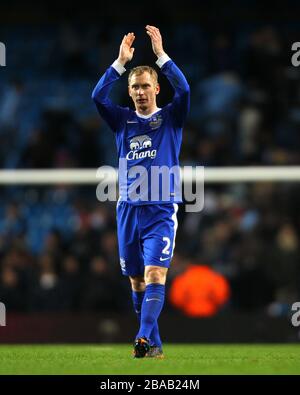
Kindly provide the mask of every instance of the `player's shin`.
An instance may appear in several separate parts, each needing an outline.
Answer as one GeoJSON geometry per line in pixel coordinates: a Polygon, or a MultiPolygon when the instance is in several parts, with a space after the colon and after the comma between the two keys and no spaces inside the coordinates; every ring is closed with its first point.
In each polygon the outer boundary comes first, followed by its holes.
{"type": "Polygon", "coordinates": [[[155,324],[157,326],[157,321],[163,307],[165,294],[165,285],[152,283],[147,285],[141,311],[141,318],[140,329],[138,333],[137,338],[145,337],[149,340],[155,324]]]}
{"type": "Polygon", "coordinates": [[[138,322],[140,323],[141,316],[141,312],[142,304],[144,298],[145,292],[143,291],[136,291],[132,290],[132,297],[134,309],[136,313],[138,318],[138,322]]]}
{"type": "MultiPolygon", "coordinates": [[[[142,302],[144,298],[145,292],[143,291],[136,291],[132,290],[132,297],[134,309],[137,315],[139,324],[140,326],[142,302]]],[[[157,321],[156,321],[153,327],[152,331],[150,335],[150,345],[152,346],[156,346],[161,347],[162,342],[160,337],[158,324],[157,321]]]]}

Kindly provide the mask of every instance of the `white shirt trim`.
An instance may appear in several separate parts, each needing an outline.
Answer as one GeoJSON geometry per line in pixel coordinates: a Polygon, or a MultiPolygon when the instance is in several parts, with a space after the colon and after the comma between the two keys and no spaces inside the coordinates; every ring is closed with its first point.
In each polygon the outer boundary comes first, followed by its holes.
{"type": "Polygon", "coordinates": [[[117,60],[115,60],[111,66],[121,75],[124,73],[125,73],[126,70],[122,64],[117,60]]]}
{"type": "Polygon", "coordinates": [[[171,60],[169,56],[166,54],[165,54],[161,56],[157,59],[156,64],[161,68],[167,61],[171,60]]]}
{"type": "Polygon", "coordinates": [[[149,118],[157,112],[161,110],[161,108],[157,108],[155,111],[150,114],[146,115],[141,114],[136,111],[135,111],[137,116],[144,119],[148,119],[149,118]]]}

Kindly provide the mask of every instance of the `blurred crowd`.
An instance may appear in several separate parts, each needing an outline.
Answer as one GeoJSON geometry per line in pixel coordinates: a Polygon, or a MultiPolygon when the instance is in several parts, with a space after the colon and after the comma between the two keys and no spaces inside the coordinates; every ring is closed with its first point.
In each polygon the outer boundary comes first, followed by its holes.
{"type": "MultiPolygon", "coordinates": [[[[161,26],[165,49],[186,75],[191,87],[191,111],[184,132],[181,160],[182,165],[226,166],[273,165],[297,165],[300,159],[300,70],[291,64],[291,46],[299,32],[296,25],[245,25],[226,31],[209,31],[196,23],[161,26]]],[[[0,26],[1,40],[8,46],[7,67],[0,70],[0,166],[5,169],[42,168],[96,168],[104,164],[116,166],[117,160],[114,137],[97,113],[90,96],[99,77],[117,56],[120,40],[127,31],[136,31],[137,37],[135,56],[131,66],[143,63],[154,65],[155,61],[148,38],[138,25],[78,25],[66,23],[59,26],[0,26]]],[[[61,186],[50,188],[1,187],[0,203],[0,298],[10,311],[113,310],[123,311],[131,308],[128,284],[120,273],[115,224],[115,205],[98,203],[94,188],[61,186]]],[[[300,197],[300,189],[298,183],[266,184],[241,184],[227,186],[219,185],[206,187],[204,212],[189,214],[180,209],[178,236],[168,287],[193,264],[208,266],[228,281],[231,295],[224,307],[246,311],[263,309],[272,314],[284,314],[288,305],[300,298],[300,257],[299,253],[300,219],[297,208],[300,197]]],[[[113,88],[112,99],[121,104],[131,105],[127,95],[125,77],[113,88]]],[[[172,99],[172,92],[166,80],[161,76],[160,107],[172,99]]],[[[167,308],[174,308],[173,300],[167,299],[167,308]]]]}
{"type": "MultiPolygon", "coordinates": [[[[100,311],[104,310],[125,311],[131,308],[129,282],[120,272],[116,232],[115,203],[101,203],[97,201],[93,187],[73,188],[60,186],[56,188],[25,188],[14,192],[15,200],[9,202],[10,192],[3,191],[0,227],[0,300],[4,301],[10,311],[100,311]]],[[[190,298],[185,291],[183,298],[189,302],[193,296],[202,307],[198,313],[206,315],[202,308],[209,301],[213,313],[223,309],[231,309],[239,311],[265,311],[272,315],[287,314],[291,303],[298,300],[300,295],[300,245],[299,240],[300,218],[297,208],[300,197],[299,184],[254,183],[206,187],[204,211],[197,213],[186,213],[182,204],[179,209],[178,218],[179,225],[175,251],[167,286],[168,296],[165,309],[175,309],[180,291],[174,288],[178,278],[196,265],[206,268],[221,276],[224,303],[219,306],[218,301],[211,306],[212,299],[221,289],[213,289],[211,281],[202,276],[190,286],[186,283],[192,294],[190,298]],[[198,295],[200,287],[203,292],[198,295]]],[[[186,286],[181,282],[181,290],[186,286]]]]}
{"type": "MultiPolygon", "coordinates": [[[[1,259],[0,300],[5,301],[8,311],[65,311],[126,310],[128,297],[123,297],[128,290],[127,284],[119,273],[117,243],[115,227],[114,209],[95,201],[97,199],[84,199],[71,193],[73,197],[71,202],[69,192],[63,188],[56,190],[29,190],[17,194],[21,201],[6,203],[0,224],[0,255],[1,259]]],[[[91,198],[94,193],[89,189],[91,198]]]]}
{"type": "MultiPolygon", "coordinates": [[[[212,166],[243,165],[289,165],[299,163],[300,137],[298,131],[300,119],[300,70],[291,64],[291,43],[297,41],[298,31],[294,25],[276,26],[267,25],[255,26],[245,26],[227,31],[210,32],[195,24],[166,25],[161,28],[166,50],[184,72],[191,86],[191,110],[185,129],[182,151],[182,162],[212,166]]],[[[7,47],[8,55],[8,66],[1,69],[0,82],[0,96],[1,166],[7,168],[96,167],[104,163],[116,165],[115,145],[113,137],[107,127],[100,119],[90,98],[92,89],[103,72],[117,58],[120,41],[126,31],[136,30],[135,56],[128,68],[144,63],[155,65],[155,59],[147,36],[140,26],[128,25],[78,26],[70,23],[59,26],[35,27],[1,27],[0,34],[7,47]],[[20,37],[26,37],[26,46],[20,37]]],[[[125,76],[114,87],[111,98],[122,105],[131,105],[127,92],[125,76]]],[[[172,99],[172,91],[165,78],[160,77],[162,88],[159,98],[159,105],[163,105],[172,99]]]]}

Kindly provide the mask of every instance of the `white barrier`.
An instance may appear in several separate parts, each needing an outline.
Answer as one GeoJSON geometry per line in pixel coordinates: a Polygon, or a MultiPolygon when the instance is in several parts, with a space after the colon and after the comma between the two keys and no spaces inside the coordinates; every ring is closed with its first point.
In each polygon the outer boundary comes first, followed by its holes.
{"type": "MultiPolygon", "coordinates": [[[[71,184],[75,185],[91,184],[89,185],[98,184],[102,177],[101,168],[97,169],[62,169],[40,170],[4,170],[0,171],[0,185],[38,185],[61,184],[71,184]]],[[[204,171],[205,183],[222,183],[245,182],[266,182],[268,181],[277,182],[300,181],[300,166],[271,166],[269,167],[227,167],[211,168],[207,167],[204,171]]],[[[193,172],[193,168],[186,166],[184,169],[184,181],[190,183],[196,181],[193,172]]],[[[109,178],[111,182],[117,181],[117,169],[111,168],[109,178]]],[[[106,166],[105,171],[106,178],[108,171],[106,166]]]]}

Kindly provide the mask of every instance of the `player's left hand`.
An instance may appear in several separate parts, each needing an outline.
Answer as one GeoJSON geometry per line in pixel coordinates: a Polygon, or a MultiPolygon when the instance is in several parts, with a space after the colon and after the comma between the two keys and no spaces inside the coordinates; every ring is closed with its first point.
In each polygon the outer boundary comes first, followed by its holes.
{"type": "Polygon", "coordinates": [[[146,27],[146,31],[149,36],[150,36],[151,40],[152,47],[153,51],[157,57],[159,57],[165,54],[165,52],[163,48],[162,39],[161,33],[160,33],[159,29],[154,26],[148,25],[146,27]]]}

